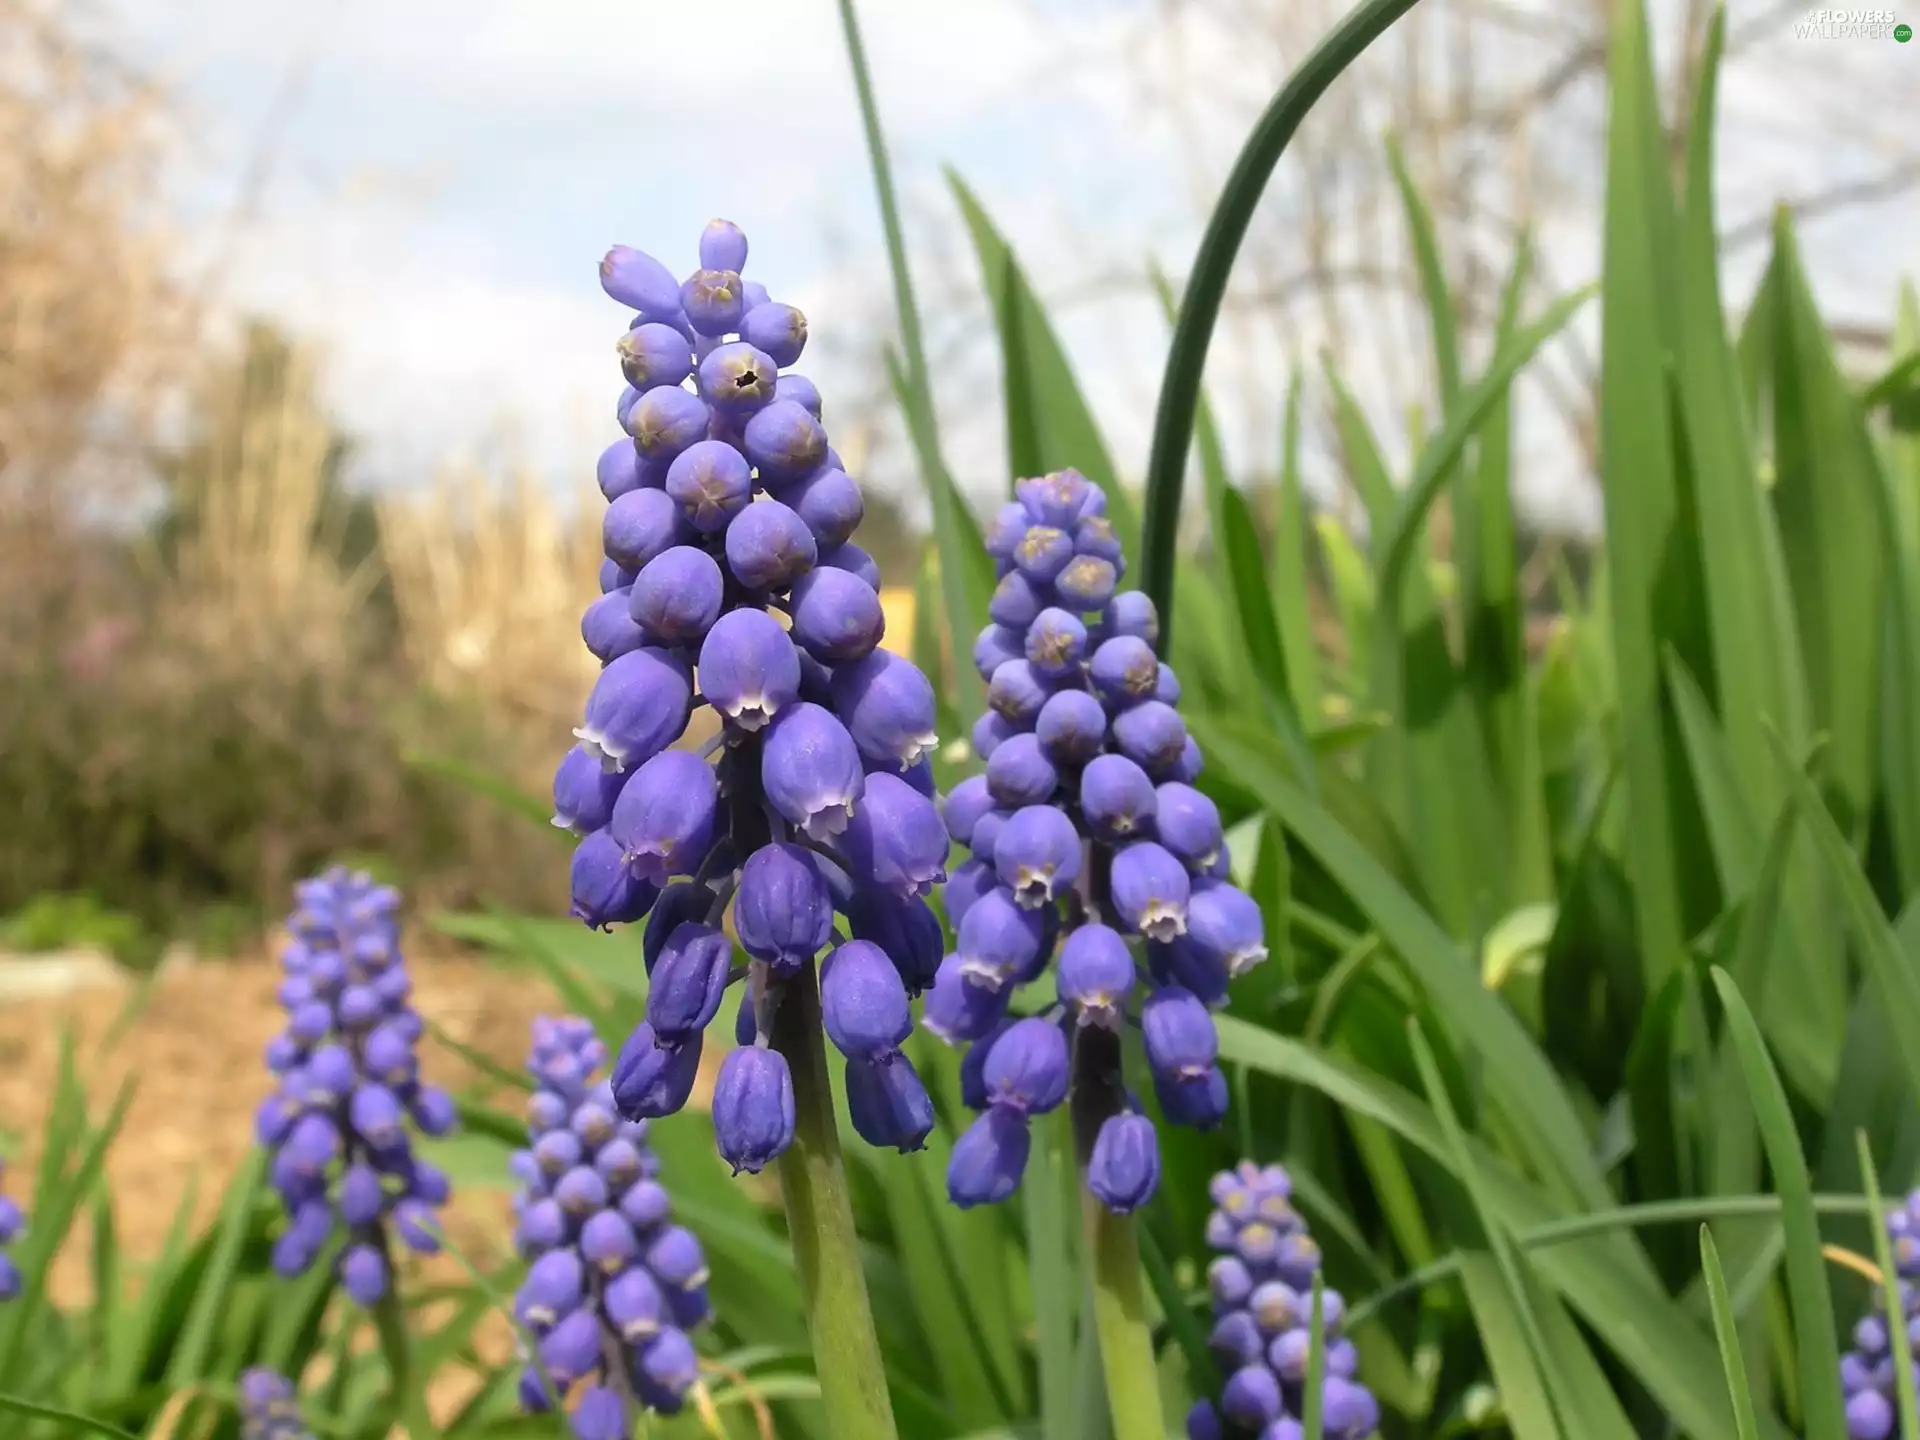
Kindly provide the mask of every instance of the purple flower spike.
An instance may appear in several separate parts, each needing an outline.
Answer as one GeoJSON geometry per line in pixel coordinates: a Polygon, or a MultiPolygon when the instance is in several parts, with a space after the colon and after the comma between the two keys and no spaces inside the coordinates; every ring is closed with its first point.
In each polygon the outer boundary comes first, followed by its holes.
{"type": "Polygon", "coordinates": [[[711,846],[715,828],[718,793],[714,772],[697,754],[672,749],[653,757],[632,776],[615,806],[610,828],[635,875],[660,886],[673,876],[692,874],[711,846]]]}
{"type": "Polygon", "coordinates": [[[766,351],[782,369],[797,363],[808,339],[808,329],[805,317],[798,309],[785,304],[768,303],[749,312],[742,322],[741,331],[743,338],[766,351]]]}
{"type": "Polygon", "coordinates": [[[949,1162],[947,1181],[950,1200],[960,1208],[1003,1202],[1017,1189],[1030,1155],[1031,1139],[1025,1115],[995,1105],[979,1117],[956,1141],[949,1162]]]}
{"type": "Polygon", "coordinates": [[[1005,1016],[1010,991],[1004,988],[997,989],[976,983],[968,977],[963,960],[956,953],[942,961],[932,987],[927,993],[922,1022],[926,1029],[950,1044],[981,1040],[995,1029],[1005,1016]]]}
{"type": "Polygon", "coordinates": [[[1049,803],[1059,785],[1059,774],[1034,733],[1014,735],[997,747],[987,763],[986,780],[992,797],[998,805],[1011,809],[1049,803]]]}
{"type": "Polygon", "coordinates": [[[688,541],[694,534],[681,510],[664,489],[635,488],[610,504],[603,520],[603,544],[607,555],[624,567],[638,572],[654,558],[674,546],[688,541]]]}
{"type": "Polygon", "coordinates": [[[1169,986],[1157,991],[1143,1006],[1141,1021],[1148,1061],[1155,1074],[1184,1081],[1204,1078],[1212,1069],[1218,1053],[1218,1038],[1210,1011],[1195,995],[1181,988],[1169,986]]]}
{"type": "Polygon", "coordinates": [[[787,504],[764,498],[740,511],[726,528],[725,547],[728,568],[743,587],[755,591],[784,589],[818,564],[818,545],[805,521],[787,504]]]}
{"type": "Polygon", "coordinates": [[[712,219],[703,230],[698,249],[700,265],[705,270],[731,271],[737,273],[744,270],[748,253],[748,242],[740,227],[728,220],[712,219]]]}
{"type": "Polygon", "coordinates": [[[1110,1116],[1101,1126],[1088,1165],[1088,1188],[1113,1214],[1128,1214],[1146,1205],[1156,1193],[1161,1173],[1156,1133],[1152,1122],[1141,1114],[1123,1113],[1110,1116]]]}
{"type": "Polygon", "coordinates": [[[1030,806],[1016,812],[998,832],[992,851],[996,873],[1022,907],[1038,909],[1072,886],[1078,878],[1081,864],[1081,841],[1070,820],[1061,810],[1050,806],[1030,806]]]}
{"type": "Polygon", "coordinates": [[[699,652],[698,677],[703,696],[726,719],[749,733],[764,728],[780,711],[797,702],[800,690],[800,659],[784,629],[765,611],[742,609],[723,614],[710,628],[699,652]]]}
{"type": "Polygon", "coordinates": [[[689,278],[680,288],[680,303],[689,322],[701,336],[718,337],[737,331],[744,311],[744,294],[739,273],[732,270],[702,269],[689,278]]]}
{"type": "Polygon", "coordinates": [[[651,315],[666,315],[680,310],[680,286],[667,268],[651,256],[630,247],[617,245],[610,249],[600,263],[600,282],[609,297],[630,308],[651,315]]]}
{"type": "Polygon", "coordinates": [[[676,387],[662,387],[648,391],[637,400],[627,417],[627,427],[643,460],[665,464],[707,436],[711,415],[706,404],[689,392],[676,387]]]}
{"type": "Polygon", "coordinates": [[[856,576],[838,569],[817,568],[795,582],[791,591],[791,613],[794,639],[822,663],[834,665],[861,660],[873,652],[884,636],[885,618],[878,595],[856,576]]]}
{"type": "Polygon", "coordinates": [[[551,822],[554,826],[584,836],[607,825],[612,808],[627,778],[624,774],[606,771],[595,755],[583,747],[577,746],[570,750],[557,769],[553,785],[554,815],[551,822]]]}
{"type": "Polygon", "coordinates": [[[726,529],[732,517],[744,509],[752,498],[753,480],[747,461],[736,448],[720,440],[698,440],[676,457],[667,470],[665,492],[676,503],[695,529],[706,535],[726,529]]]}
{"type": "Polygon", "coordinates": [[[828,549],[846,542],[858,527],[864,515],[864,499],[857,482],[836,467],[824,467],[789,485],[779,488],[779,498],[794,509],[811,530],[820,546],[828,549]]]}
{"type": "Polygon", "coordinates": [[[1016,1021],[992,1043],[983,1074],[991,1103],[996,1107],[1013,1109],[1023,1114],[1044,1114],[1065,1101],[1069,1080],[1069,1053],[1066,1039],[1059,1025],[1038,1016],[1016,1021]]]}
{"type": "Polygon", "coordinates": [[[647,999],[647,1018],[658,1044],[682,1044],[700,1033],[718,1012],[727,984],[732,956],[732,945],[724,933],[710,926],[688,922],[677,927],[667,940],[651,978],[647,999]]]}
{"type": "Polygon", "coordinates": [[[700,394],[716,412],[732,420],[743,420],[774,400],[777,386],[777,368],[774,359],[751,343],[734,342],[717,346],[700,363],[697,377],[700,394]]]}
{"type": "Polygon", "coordinates": [[[668,325],[657,323],[645,323],[625,331],[617,345],[622,370],[629,385],[642,392],[662,386],[679,386],[693,371],[692,347],[679,331],[668,325]]]}
{"type": "Polygon", "coordinates": [[[824,1028],[835,1047],[850,1060],[876,1062],[896,1054],[913,1029],[907,993],[898,971],[884,951],[871,942],[856,940],[844,943],[831,952],[821,965],[820,988],[824,1028]]]}
{"type": "Polygon", "coordinates": [[[1076,928],[1061,945],[1058,972],[1058,988],[1061,999],[1072,1009],[1081,1023],[1118,1029],[1123,1007],[1132,990],[1135,979],[1134,961],[1121,934],[1104,924],[1090,923],[1076,928]]]}
{"type": "Polygon", "coordinates": [[[697,1031],[683,1044],[660,1044],[651,1025],[643,1022],[629,1037],[614,1064],[611,1080],[613,1098],[622,1117],[631,1120],[658,1118],[679,1112],[690,1096],[698,1071],[703,1038],[697,1031]]]}
{"type": "Polygon", "coordinates": [[[837,843],[855,881],[888,889],[906,898],[924,895],[946,878],[945,863],[950,841],[936,805],[899,777],[882,772],[866,777],[864,802],[855,809],[837,843]]]}
{"type": "Polygon", "coordinates": [[[936,703],[932,685],[916,665],[888,651],[876,650],[864,659],[837,668],[830,686],[834,707],[867,764],[893,771],[916,765],[938,742],[934,731],[936,703]]]}
{"type": "Polygon", "coordinates": [[[611,770],[632,769],[656,755],[684,731],[691,709],[692,677],[686,665],[666,651],[648,646],[621,656],[604,668],[586,704],[585,723],[573,734],[611,770]]]}
{"type": "Polygon", "coordinates": [[[822,465],[828,451],[825,430],[807,409],[795,402],[775,400],[748,419],[742,436],[745,455],[759,472],[762,483],[771,488],[808,476],[822,465]]]}
{"type": "Polygon", "coordinates": [[[1164,942],[1186,933],[1190,883],[1185,870],[1169,851],[1152,842],[1139,842],[1122,848],[1114,857],[1111,873],[1112,898],[1115,908],[1128,927],[1151,939],[1164,942]]]}
{"type": "Polygon", "coordinates": [[[742,869],[733,916],[741,945],[754,958],[768,963],[779,974],[793,975],[832,939],[833,909],[827,886],[809,853],[796,846],[772,844],[755,851],[742,869]]]}
{"type": "Polygon", "coordinates": [[[767,730],[760,771],[767,800],[781,816],[815,841],[827,841],[843,832],[867,788],[856,744],[836,716],[819,705],[803,702],[786,708],[767,730]]]}
{"type": "Polygon", "coordinates": [[[848,1059],[845,1072],[849,1107],[855,1131],[870,1144],[880,1148],[891,1148],[903,1154],[923,1150],[936,1121],[932,1100],[908,1058],[896,1052],[876,1062],[848,1059]]]}
{"type": "Polygon", "coordinates": [[[1093,695],[1081,690],[1061,690],[1049,697],[1043,705],[1036,720],[1035,733],[1047,758],[1059,766],[1078,767],[1099,756],[1106,735],[1107,721],[1104,709],[1093,695]]]}
{"type": "Polygon", "coordinates": [[[772,1050],[749,1046],[731,1051],[723,1062],[715,1086],[712,1108],[716,1142],[722,1156],[735,1172],[757,1173],[791,1145],[795,1124],[795,1101],[790,1072],[783,1056],[772,1050]]]}

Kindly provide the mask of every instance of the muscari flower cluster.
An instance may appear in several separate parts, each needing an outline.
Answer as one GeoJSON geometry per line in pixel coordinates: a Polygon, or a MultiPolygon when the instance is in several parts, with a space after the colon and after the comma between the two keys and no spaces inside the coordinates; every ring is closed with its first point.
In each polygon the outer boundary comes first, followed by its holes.
{"type": "Polygon", "coordinates": [[[293,1382],[273,1370],[256,1367],[243,1372],[237,1385],[242,1440],[312,1440],[312,1434],[302,1419],[293,1382]]]}
{"type": "MultiPolygon", "coordinates": [[[[23,1288],[23,1278],[16,1264],[5,1251],[25,1230],[25,1218],[19,1204],[6,1196],[0,1194],[0,1303],[16,1298],[23,1288]]],[[[0,1181],[5,1179],[5,1163],[0,1159],[0,1181]]]]}
{"type": "Polygon", "coordinates": [[[287,1028],[266,1047],[266,1064],[278,1077],[277,1090],[256,1110],[256,1136],[272,1152],[270,1178],[290,1218],[272,1253],[274,1268],[288,1278],[310,1270],[341,1225],[347,1237],[338,1262],[342,1285],[357,1304],[370,1307],[385,1297],[391,1280],[388,1229],[416,1254],[439,1249],[436,1210],[449,1196],[448,1176],[414,1154],[409,1123],[427,1136],[446,1136],[456,1125],[456,1108],[447,1092],[421,1082],[415,1050],[423,1022],[408,1004],[411,985],[399,946],[398,893],[338,866],[298,886],[278,996],[288,1015],[287,1028]]]}
{"type": "Polygon", "coordinates": [[[584,1381],[571,1417],[579,1440],[627,1440],[632,1403],[675,1414],[698,1377],[697,1356],[687,1332],[708,1318],[707,1273],[701,1244],[689,1231],[671,1223],[671,1205],[647,1141],[646,1123],[619,1118],[608,1080],[594,1077],[606,1061],[605,1048],[585,1019],[539,1017],[533,1023],[533,1045],[527,1069],[537,1083],[528,1108],[530,1147],[514,1153],[513,1170],[523,1185],[515,1200],[517,1248],[530,1265],[515,1300],[516,1316],[538,1342],[538,1361],[523,1372],[519,1394],[529,1410],[550,1410],[584,1381]]]}
{"type": "Polygon", "coordinates": [[[1216,806],[1192,786],[1202,759],[1177,710],[1179,681],[1157,657],[1158,618],[1146,594],[1115,591],[1125,567],[1100,488],[1074,470],[1022,481],[988,527],[987,543],[1001,575],[973,655],[991,705],[972,733],[986,772],[956,786],[944,805],[948,829],[972,854],[947,885],[946,904],[958,945],[941,963],[922,1022],[951,1043],[966,1042],[967,1100],[981,1115],[956,1144],[948,1176],[949,1193],[960,1206],[1004,1200],[1017,1187],[1030,1151],[1029,1118],[1063,1104],[1071,1087],[1088,1158],[1088,1188],[1113,1212],[1128,1213],[1152,1198],[1160,1174],[1155,1129],[1123,1084],[1119,1028],[1138,1023],[1161,1112],[1173,1122],[1206,1129],[1220,1121],[1228,1103],[1211,1009],[1224,1003],[1229,979],[1265,958],[1259,907],[1227,881],[1229,858],[1216,806]],[[1060,1005],[1056,1012],[1014,1020],[1009,1003],[1017,988],[1044,975],[1052,963],[1060,1005]],[[1134,943],[1144,942],[1146,973],[1137,969],[1134,943]]]}
{"type": "Polygon", "coordinates": [[[1906,1327],[1904,1335],[1890,1335],[1882,1302],[1876,1297],[1873,1310],[1856,1324],[1853,1334],[1854,1348],[1842,1358],[1840,1367],[1847,1431],[1852,1440],[1886,1440],[1896,1432],[1896,1367],[1903,1363],[1913,1368],[1916,1382],[1920,1382],[1920,1188],[1889,1209],[1886,1222],[1906,1327]]]}
{"type": "Polygon", "coordinates": [[[748,242],[731,222],[713,221],[700,238],[700,269],[682,283],[648,254],[618,246],[601,263],[602,288],[638,313],[617,347],[628,384],[616,411],[628,436],[603,452],[598,479],[606,499],[602,596],[584,615],[583,639],[604,665],[554,783],[555,822],[580,836],[572,871],[573,913],[595,928],[648,919],[642,952],[651,980],[646,1020],[620,1049],[612,1089],[624,1117],[661,1117],[684,1106],[698,1071],[704,1031],[737,978],[751,986],[711,1104],[718,1148],[736,1171],[759,1171],[792,1143],[796,1109],[788,1063],[768,1042],[783,991],[826,948],[819,978],[825,1032],[845,1057],[855,1127],[871,1144],[918,1150],[934,1123],[930,1098],[900,1048],[912,1030],[908,998],[931,982],[942,948],[939,922],[921,898],[944,879],[948,839],[933,797],[934,692],[916,666],[877,647],[885,630],[876,565],[851,539],[864,511],[861,491],[828,444],[816,387],[792,370],[808,335],[803,315],[741,278],[748,242]],[[705,754],[677,748],[696,703],[713,707],[722,730],[705,754]],[[729,903],[749,965],[736,974],[723,921],[729,903]],[[852,940],[835,945],[834,912],[845,915],[852,940]]]}
{"type": "MultiPolygon", "coordinates": [[[[1200,1400],[1188,1415],[1189,1440],[1224,1440],[1228,1437],[1252,1437],[1256,1440],[1300,1440],[1311,1345],[1311,1292],[1321,1253],[1291,1201],[1291,1181],[1282,1167],[1246,1163],[1213,1176],[1209,1189],[1215,1206],[1207,1221],[1207,1244],[1219,1253],[1207,1272],[1216,1317],[1209,1343],[1229,1375],[1218,1401],[1200,1400]]],[[[1377,1429],[1380,1409],[1371,1393],[1354,1379],[1358,1359],[1353,1344],[1339,1333],[1344,1306],[1338,1291],[1322,1289],[1323,1368],[1322,1400],[1323,1433],[1330,1440],[1363,1440],[1377,1429]]]]}

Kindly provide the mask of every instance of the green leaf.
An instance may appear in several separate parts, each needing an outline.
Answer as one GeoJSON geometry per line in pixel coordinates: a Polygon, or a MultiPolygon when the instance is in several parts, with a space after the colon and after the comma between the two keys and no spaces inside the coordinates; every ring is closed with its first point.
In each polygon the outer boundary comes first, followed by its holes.
{"type": "Polygon", "coordinates": [[[1725,1010],[1727,1034],[1739,1053],[1776,1188],[1781,1198],[1788,1286],[1792,1301],[1804,1419],[1809,1440],[1846,1440],[1840,1384],[1834,1358],[1839,1352],[1811,1184],[1786,1096],[1751,1013],[1731,976],[1716,966],[1712,976],[1725,1010]]]}
{"type": "Polygon", "coordinates": [[[1300,472],[1300,412],[1301,378],[1297,370],[1289,378],[1285,412],[1269,586],[1296,711],[1310,730],[1319,728],[1325,718],[1321,660],[1313,629],[1310,540],[1304,487],[1300,472]]]}
{"type": "Polygon", "coordinates": [[[478,767],[451,757],[420,751],[408,751],[402,757],[405,764],[421,773],[434,776],[494,803],[507,812],[554,831],[561,842],[571,847],[575,839],[567,830],[552,825],[553,807],[550,801],[521,790],[509,782],[478,767]]]}
{"type": "Polygon", "coordinates": [[[1735,1316],[1726,1281],[1709,1227],[1703,1224],[1699,1233],[1702,1263],[1734,1419],[1737,1440],[1756,1440],[1759,1433],[1735,1316]]]}
{"type": "Polygon", "coordinates": [[[1035,1320],[1035,1347],[1039,1384],[1042,1433],[1046,1440],[1078,1440],[1079,1430],[1074,1410],[1075,1323],[1081,1289],[1076,1277],[1072,1201],[1078,1178],[1073,1165],[1064,1163],[1069,1142],[1064,1111],[1034,1121],[1034,1147],[1021,1190],[1035,1320]]]}
{"type": "Polygon", "coordinates": [[[80,1429],[86,1433],[108,1437],[112,1440],[137,1440],[129,1432],[105,1421],[72,1410],[45,1404],[23,1397],[0,1391],[0,1409],[35,1419],[45,1419],[80,1429]]]}
{"type": "MultiPolygon", "coordinates": [[[[1866,1131],[1858,1131],[1856,1137],[1860,1171],[1874,1222],[1870,1226],[1874,1241],[1874,1255],[1881,1277],[1897,1277],[1887,1225],[1878,1221],[1887,1211],[1882,1198],[1871,1148],[1866,1131]]],[[[1920,1440],[1920,1396],[1917,1392],[1913,1368],[1910,1364],[1896,1364],[1894,1368],[1896,1399],[1902,1440],[1920,1440]]],[[[1898,1338],[1907,1331],[1909,1321],[1903,1305],[1902,1284],[1883,1283],[1878,1287],[1890,1334],[1898,1338]]]]}
{"type": "Polygon", "coordinates": [[[206,1270],[196,1288],[193,1304],[167,1372],[167,1382],[179,1388],[191,1384],[202,1376],[219,1325],[225,1320],[243,1243],[250,1227],[257,1199],[268,1168],[265,1152],[255,1149],[242,1166],[227,1194],[216,1238],[206,1270]]]}

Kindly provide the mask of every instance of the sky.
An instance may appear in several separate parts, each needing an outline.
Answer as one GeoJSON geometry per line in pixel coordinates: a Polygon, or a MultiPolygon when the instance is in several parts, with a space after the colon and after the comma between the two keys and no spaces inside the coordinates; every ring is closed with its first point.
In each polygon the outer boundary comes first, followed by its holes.
{"type": "MultiPolygon", "coordinates": [[[[724,7],[650,0],[330,0],[106,0],[115,38],[171,88],[182,115],[181,213],[226,305],[278,318],[324,348],[330,399],[362,441],[365,478],[383,486],[422,483],[445,461],[530,465],[562,490],[587,485],[593,456],[612,438],[622,311],[598,291],[595,265],[611,242],[647,248],[683,274],[710,216],[736,220],[753,244],[747,274],[809,314],[814,342],[802,366],[821,386],[842,453],[872,449],[882,485],[912,485],[873,360],[891,319],[890,285],[842,35],[830,0],[736,0],[724,7]]],[[[879,100],[900,177],[954,466],[977,495],[1005,482],[994,402],[992,336],[942,167],[961,172],[1012,239],[1043,294],[1062,297],[1062,332],[1124,468],[1138,478],[1166,331],[1148,294],[1102,292],[1097,278],[1155,257],[1177,274],[1198,238],[1200,210],[1289,54],[1231,19],[1180,26],[1181,47],[1167,50],[1166,0],[869,0],[862,8],[879,100]],[[1154,85],[1200,97],[1176,114],[1150,107],[1154,85]]],[[[1829,228],[1821,293],[1852,313],[1880,316],[1900,268],[1915,269],[1913,209],[1829,228]]],[[[1212,372],[1262,379],[1231,394],[1228,443],[1237,460],[1264,459],[1285,377],[1277,341],[1225,333],[1212,372]]],[[[1591,530],[1598,508],[1550,426],[1522,424],[1540,462],[1522,468],[1523,502],[1547,523],[1591,530]]],[[[1781,39],[1756,59],[1744,103],[1761,124],[1782,93],[1767,64],[1844,102],[1839,71],[1781,39]]],[[[1788,190],[1872,158],[1860,135],[1843,135],[1783,167],[1750,166],[1744,182],[1788,190]]],[[[1592,278],[1591,217],[1567,214],[1561,288],[1592,278]]],[[[1311,336],[1287,336],[1284,349],[1312,354],[1311,336]]]]}

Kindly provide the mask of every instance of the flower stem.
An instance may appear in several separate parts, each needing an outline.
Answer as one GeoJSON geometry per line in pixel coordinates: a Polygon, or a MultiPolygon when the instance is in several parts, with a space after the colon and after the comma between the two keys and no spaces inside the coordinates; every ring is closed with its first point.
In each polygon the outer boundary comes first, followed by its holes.
{"type": "Polygon", "coordinates": [[[785,1057],[792,1075],[796,1110],[795,1140],[778,1162],[789,1232],[829,1431],[838,1440],[896,1440],[897,1435],[859,1254],[822,1037],[822,1021],[815,969],[811,962],[785,984],[773,1024],[772,1047],[785,1057]]]}
{"type": "Polygon", "coordinates": [[[389,1280],[386,1292],[373,1308],[372,1315],[389,1375],[389,1392],[386,1404],[388,1423],[398,1422],[413,1440],[437,1435],[427,1410],[419,1379],[413,1375],[411,1348],[406,1318],[397,1290],[396,1278],[389,1251],[389,1280]]]}
{"type": "MultiPolygon", "coordinates": [[[[1134,1217],[1114,1215],[1083,1187],[1081,1201],[1085,1255],[1114,1440],[1164,1440],[1165,1424],[1150,1326],[1148,1320],[1134,1217]]],[[[1101,1125],[1124,1105],[1120,1038],[1114,1031],[1087,1026],[1076,1037],[1073,1060],[1072,1113],[1079,1172],[1084,1176],[1101,1125]]]]}

